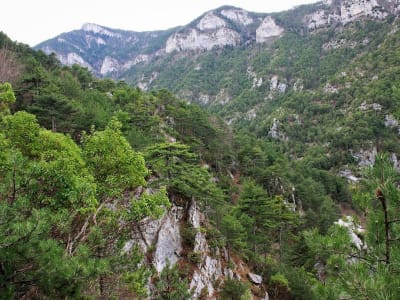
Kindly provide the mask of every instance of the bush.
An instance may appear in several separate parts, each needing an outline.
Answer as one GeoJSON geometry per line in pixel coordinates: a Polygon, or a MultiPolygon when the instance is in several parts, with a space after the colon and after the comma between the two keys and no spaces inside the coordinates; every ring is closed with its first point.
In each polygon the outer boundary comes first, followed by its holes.
{"type": "Polygon", "coordinates": [[[188,260],[193,263],[195,264],[199,264],[201,261],[201,252],[193,251],[188,253],[188,260]]]}
{"type": "Polygon", "coordinates": [[[197,229],[187,224],[181,227],[181,235],[183,243],[189,247],[192,248],[194,247],[196,232],[197,234],[197,229]]]}
{"type": "Polygon", "coordinates": [[[248,287],[243,283],[237,280],[229,279],[227,279],[224,284],[221,291],[221,299],[234,300],[243,300],[243,298],[246,294],[248,287]]]}

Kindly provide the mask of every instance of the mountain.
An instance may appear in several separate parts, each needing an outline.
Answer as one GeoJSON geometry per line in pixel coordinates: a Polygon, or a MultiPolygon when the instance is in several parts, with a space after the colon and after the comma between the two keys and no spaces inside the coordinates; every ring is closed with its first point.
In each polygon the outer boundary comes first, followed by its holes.
{"type": "MultiPolygon", "coordinates": [[[[399,12],[398,1],[370,0],[330,0],[310,5],[304,5],[288,11],[274,14],[249,12],[232,6],[224,6],[205,13],[185,26],[164,30],[148,32],[136,32],[113,29],[94,24],[84,24],[81,29],[62,34],[34,47],[49,54],[54,52],[61,63],[68,65],[77,64],[86,67],[96,75],[121,79],[145,89],[156,87],[166,87],[193,101],[204,103],[212,102],[218,100],[223,102],[237,95],[228,82],[228,90],[222,88],[227,84],[219,81],[231,80],[232,76],[231,72],[232,68],[228,68],[217,76],[217,82],[207,84],[203,88],[187,82],[189,78],[202,76],[202,65],[207,58],[207,54],[217,51],[241,51],[240,56],[254,56],[254,49],[266,49],[282,37],[293,33],[305,38],[312,36],[313,32],[323,29],[341,30],[355,21],[363,19],[385,20],[399,12]],[[210,85],[212,93],[208,93],[210,85]]],[[[262,85],[261,81],[266,79],[254,73],[253,61],[244,62],[247,66],[238,71],[248,73],[255,85],[262,85]]],[[[291,83],[299,85],[304,78],[295,78],[291,83]]],[[[271,85],[275,87],[276,76],[271,75],[271,85]]],[[[326,47],[338,47],[341,45],[328,45],[330,40],[326,40],[326,47]]],[[[281,82],[280,89],[290,84],[281,82]]]]}
{"type": "Polygon", "coordinates": [[[183,99],[200,105],[210,112],[218,115],[234,129],[244,131],[264,141],[276,141],[288,147],[283,150],[294,161],[320,157],[323,169],[355,181],[361,177],[360,167],[373,164],[375,154],[380,151],[389,151],[396,168],[400,169],[398,148],[400,124],[399,94],[397,49],[400,45],[399,19],[400,1],[366,0],[331,0],[309,5],[303,5],[288,11],[270,14],[249,12],[232,6],[224,6],[205,13],[185,26],[164,31],[141,33],[125,32],[94,25],[85,25],[82,30],[67,33],[36,46],[48,53],[55,51],[58,57],[80,57],[96,73],[122,80],[143,90],[167,88],[183,99]],[[134,51],[125,50],[128,44],[134,51]],[[91,40],[92,47],[84,47],[91,40]],[[137,42],[128,43],[128,38],[137,42]],[[328,157],[322,157],[324,152],[328,157]]]}
{"type": "Polygon", "coordinates": [[[400,269],[399,235],[400,81],[400,21],[398,17],[398,1],[371,1],[327,1],[275,14],[255,14],[232,7],[223,7],[206,13],[186,26],[164,31],[145,33],[125,32],[91,24],[53,41],[73,60],[79,56],[99,77],[102,65],[105,75],[125,80],[115,81],[96,77],[80,65],[62,66],[55,57],[14,43],[0,32],[0,201],[0,214],[4,220],[0,226],[0,298],[27,298],[212,299],[398,299],[400,269]],[[118,69],[123,60],[114,53],[125,54],[126,69],[118,69]],[[123,46],[129,43],[135,51],[125,51],[123,46]]]}

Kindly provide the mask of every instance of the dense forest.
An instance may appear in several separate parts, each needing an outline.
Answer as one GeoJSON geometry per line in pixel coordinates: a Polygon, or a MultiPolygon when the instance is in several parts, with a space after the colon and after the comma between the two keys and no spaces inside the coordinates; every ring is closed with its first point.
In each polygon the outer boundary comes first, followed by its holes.
{"type": "MultiPolygon", "coordinates": [[[[143,91],[124,82],[96,78],[86,69],[77,65],[63,67],[55,57],[11,41],[4,33],[0,37],[0,299],[191,299],[190,281],[199,263],[201,254],[191,249],[197,230],[204,233],[217,258],[223,250],[227,253],[226,265],[230,267],[240,262],[263,278],[257,289],[245,277],[233,277],[215,283],[217,299],[261,299],[267,290],[270,299],[397,299],[400,285],[399,218],[399,174],[392,160],[399,154],[398,125],[384,126],[388,118],[399,119],[400,84],[399,75],[399,31],[383,37],[382,30],[390,31],[386,24],[371,22],[353,24],[360,42],[368,37],[371,41],[359,56],[356,48],[341,48],[320,57],[312,51],[320,48],[333,32],[329,30],[305,38],[290,32],[267,50],[254,47],[252,59],[259,74],[279,66],[279,77],[308,78],[303,82],[304,90],[274,95],[274,102],[260,103],[257,93],[266,92],[241,88],[251,83],[248,78],[232,78],[240,94],[225,106],[213,105],[205,109],[180,99],[167,89],[143,91]],[[185,248],[182,261],[159,272],[149,263],[154,247],[143,254],[138,247],[126,251],[126,243],[143,220],[160,218],[171,206],[188,207],[195,200],[207,218],[198,230],[183,221],[180,230],[185,248]],[[377,148],[374,164],[360,169],[354,153],[371,146],[377,148]],[[345,169],[358,177],[353,182],[338,174],[345,169]],[[256,118],[238,118],[256,105],[256,118]],[[337,89],[326,93],[326,82],[337,89]],[[225,120],[235,117],[232,127],[225,120]],[[270,133],[273,122],[276,126],[275,134],[270,133]],[[271,51],[280,55],[270,58],[271,51]]],[[[227,48],[218,51],[218,56],[205,53],[201,63],[215,69],[238,68],[233,74],[243,75],[240,50],[227,48]]],[[[181,85],[201,82],[224,86],[217,72],[203,81],[198,73],[188,74],[181,85]]],[[[208,299],[205,290],[199,298],[208,299]]],[[[178,74],[181,70],[168,69],[178,74]]]]}

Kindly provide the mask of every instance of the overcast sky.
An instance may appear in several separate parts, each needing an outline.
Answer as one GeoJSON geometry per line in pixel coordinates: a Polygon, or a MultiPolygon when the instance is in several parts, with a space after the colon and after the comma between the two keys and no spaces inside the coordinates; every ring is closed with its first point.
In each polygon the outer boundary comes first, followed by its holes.
{"type": "Polygon", "coordinates": [[[0,30],[7,34],[11,39],[33,46],[43,41],[51,38],[61,33],[81,28],[83,24],[89,22],[112,28],[139,31],[159,30],[187,24],[194,19],[209,10],[225,5],[231,5],[255,12],[274,12],[286,10],[301,4],[319,2],[315,0],[198,0],[192,1],[184,0],[83,0],[1,0],[0,30]]]}

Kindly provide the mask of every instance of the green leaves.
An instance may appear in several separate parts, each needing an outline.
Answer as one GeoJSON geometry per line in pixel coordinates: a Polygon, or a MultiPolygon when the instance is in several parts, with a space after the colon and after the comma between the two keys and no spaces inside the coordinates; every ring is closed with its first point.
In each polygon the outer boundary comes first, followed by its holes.
{"type": "Polygon", "coordinates": [[[223,197],[222,191],[211,181],[211,177],[207,169],[199,165],[197,156],[190,151],[188,146],[178,142],[174,143],[165,143],[157,144],[146,149],[146,160],[150,167],[159,177],[159,184],[166,185],[169,193],[182,196],[187,200],[194,198],[204,203],[212,201],[218,202],[222,201],[223,197]]]}
{"type": "MultiPolygon", "coordinates": [[[[114,199],[123,199],[123,193],[146,183],[144,178],[148,173],[142,156],[132,150],[120,131],[121,125],[115,118],[104,131],[95,132],[85,140],[83,151],[70,137],[40,128],[34,116],[22,111],[2,118],[0,132],[0,251],[1,262],[0,283],[0,298],[10,298],[27,295],[33,285],[40,296],[55,298],[81,298],[92,280],[101,275],[126,272],[118,265],[123,261],[114,258],[118,258],[123,244],[123,231],[120,227],[120,217],[130,212],[129,221],[136,222],[145,217],[159,217],[169,204],[165,189],[151,195],[144,193],[141,199],[132,201],[132,210],[118,204],[115,211],[105,208],[105,201],[109,206],[114,199]]],[[[130,272],[135,272],[136,265],[131,267],[130,272]]]]}
{"type": "Polygon", "coordinates": [[[146,217],[150,217],[154,219],[158,218],[164,213],[165,209],[170,207],[171,205],[167,196],[166,189],[162,188],[161,190],[154,194],[143,193],[139,199],[132,199],[131,202],[130,210],[128,214],[128,219],[136,222],[140,221],[146,217]]]}
{"type": "Polygon", "coordinates": [[[113,118],[104,131],[95,132],[85,140],[83,148],[83,154],[90,170],[93,174],[98,185],[98,191],[99,197],[103,199],[107,197],[118,197],[124,190],[134,188],[140,185],[144,185],[145,181],[144,177],[148,174],[142,155],[134,151],[129,144],[120,131],[121,125],[122,124],[113,118]]]}
{"type": "Polygon", "coordinates": [[[0,83],[0,116],[4,115],[9,113],[9,108],[10,104],[14,103],[16,99],[13,91],[12,88],[11,84],[6,82],[7,83],[0,83]]]}

